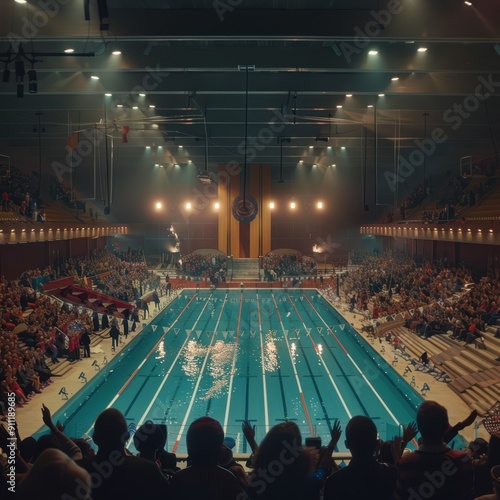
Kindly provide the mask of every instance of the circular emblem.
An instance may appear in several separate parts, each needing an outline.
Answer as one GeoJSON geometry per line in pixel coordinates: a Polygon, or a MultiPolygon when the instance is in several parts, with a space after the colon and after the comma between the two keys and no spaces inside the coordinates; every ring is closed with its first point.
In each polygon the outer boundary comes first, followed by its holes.
{"type": "Polygon", "coordinates": [[[258,204],[254,196],[250,195],[246,195],[245,202],[241,194],[235,197],[232,203],[232,213],[234,218],[240,222],[244,222],[248,223],[254,220],[258,213],[258,204]]]}

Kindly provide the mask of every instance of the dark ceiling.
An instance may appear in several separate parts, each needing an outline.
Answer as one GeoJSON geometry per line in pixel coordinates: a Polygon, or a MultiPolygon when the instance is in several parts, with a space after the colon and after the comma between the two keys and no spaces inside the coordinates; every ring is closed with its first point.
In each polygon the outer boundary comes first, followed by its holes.
{"type": "Polygon", "coordinates": [[[369,155],[378,155],[377,162],[393,165],[396,147],[411,152],[416,141],[442,128],[448,140],[441,147],[439,158],[457,159],[467,153],[494,153],[500,126],[500,3],[487,0],[473,0],[470,6],[460,0],[321,1],[301,0],[175,0],[108,0],[109,28],[101,31],[98,4],[107,5],[105,1],[90,0],[90,20],[85,20],[83,0],[30,1],[25,5],[3,0],[0,24],[4,60],[21,46],[30,60],[35,58],[39,92],[30,95],[26,78],[23,98],[17,98],[14,65],[9,83],[0,82],[0,146],[12,152],[29,145],[36,149],[39,118],[44,128],[44,153],[50,159],[64,157],[67,138],[74,132],[105,128],[122,148],[122,157],[143,158],[145,146],[169,148],[162,163],[181,163],[188,156],[198,168],[204,168],[206,135],[208,139],[210,168],[229,160],[242,161],[244,133],[253,138],[254,162],[279,164],[282,152],[285,171],[302,160],[327,166],[341,160],[340,146],[345,146],[360,161],[376,129],[378,144],[369,155]],[[128,144],[121,146],[121,126],[129,126],[128,144]],[[183,153],[171,153],[174,146],[184,145],[183,153]],[[41,8],[50,4],[53,10],[46,14],[41,8]],[[75,49],[72,55],[63,54],[67,48],[75,49]],[[280,148],[280,137],[288,139],[280,148]]]}

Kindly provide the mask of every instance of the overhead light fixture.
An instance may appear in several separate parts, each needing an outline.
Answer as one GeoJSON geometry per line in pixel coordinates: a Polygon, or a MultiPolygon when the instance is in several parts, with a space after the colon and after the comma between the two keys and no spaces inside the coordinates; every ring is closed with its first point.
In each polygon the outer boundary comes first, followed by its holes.
{"type": "Polygon", "coordinates": [[[137,110],[138,108],[138,106],[133,106],[132,108],[133,110],[137,110]]]}
{"type": "Polygon", "coordinates": [[[352,94],[346,94],[346,97],[352,97],[352,94]]]}
{"type": "Polygon", "coordinates": [[[369,104],[371,105],[366,106],[369,108],[373,108],[373,105],[369,104]]]}
{"type": "Polygon", "coordinates": [[[122,53],[122,52],[118,50],[116,50],[112,52],[112,55],[116,55],[115,56],[123,54],[122,53]]]}
{"type": "Polygon", "coordinates": [[[341,109],[342,107],[342,105],[337,105],[336,107],[337,109],[341,109]]]}
{"type": "Polygon", "coordinates": [[[425,47],[420,47],[419,49],[418,47],[418,52],[426,52],[427,50],[427,48],[425,47]]]}
{"type": "Polygon", "coordinates": [[[119,108],[123,108],[123,105],[121,104],[117,104],[117,106],[115,107],[119,108]]]}
{"type": "Polygon", "coordinates": [[[91,76],[90,78],[94,80],[99,80],[99,76],[95,75],[91,75],[91,76]]]}
{"type": "Polygon", "coordinates": [[[379,97],[383,97],[386,95],[383,93],[378,94],[379,97]]]}
{"type": "Polygon", "coordinates": [[[155,105],[151,104],[150,106],[149,104],[149,108],[153,109],[154,107],[155,109],[155,105]]]}
{"type": "Polygon", "coordinates": [[[139,93],[140,98],[141,97],[145,97],[147,95],[144,93],[139,93]]]}
{"type": "Polygon", "coordinates": [[[22,4],[26,4],[27,2],[27,0],[15,0],[16,3],[22,4]]]}
{"type": "Polygon", "coordinates": [[[112,95],[112,93],[105,93],[106,98],[107,97],[111,97],[112,95]]]}
{"type": "Polygon", "coordinates": [[[468,1],[464,1],[464,3],[468,6],[472,6],[472,2],[468,1]]]}
{"type": "Polygon", "coordinates": [[[24,95],[24,74],[25,76],[24,62],[21,60],[16,60],[15,63],[16,82],[17,90],[17,97],[21,99],[24,95]]]}
{"type": "Polygon", "coordinates": [[[32,69],[28,71],[28,87],[29,93],[33,94],[37,93],[37,75],[35,70],[33,69],[32,69]]]}
{"type": "Polygon", "coordinates": [[[65,48],[64,53],[70,54],[75,52],[74,49],[70,48],[66,49],[65,48]]]}
{"type": "Polygon", "coordinates": [[[378,53],[378,51],[376,50],[371,50],[367,53],[369,53],[369,55],[377,55],[378,53]]]}
{"type": "Polygon", "coordinates": [[[398,81],[399,79],[399,77],[395,77],[391,78],[391,81],[398,81]]]}
{"type": "Polygon", "coordinates": [[[275,203],[274,202],[270,202],[269,204],[269,208],[272,209],[276,208],[275,207],[275,203]]]}

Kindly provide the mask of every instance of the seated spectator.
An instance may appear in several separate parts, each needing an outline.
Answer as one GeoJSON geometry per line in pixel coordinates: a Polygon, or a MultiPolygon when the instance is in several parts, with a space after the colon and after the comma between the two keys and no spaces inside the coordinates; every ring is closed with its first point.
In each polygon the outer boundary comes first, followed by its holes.
{"type": "Polygon", "coordinates": [[[49,448],[40,455],[34,464],[22,478],[19,483],[17,494],[19,499],[24,500],[51,500],[59,498],[77,498],[83,500],[92,500],[90,493],[90,489],[91,482],[89,473],[78,465],[62,451],[53,448],[49,448]]]}
{"type": "Polygon", "coordinates": [[[224,432],[219,422],[209,417],[202,417],[191,423],[186,436],[189,466],[177,472],[171,479],[171,498],[175,500],[238,500],[244,497],[244,493],[239,482],[232,473],[218,465],[223,444],[224,432]]]}
{"type": "Polygon", "coordinates": [[[490,478],[493,484],[494,493],[490,494],[486,494],[482,496],[476,497],[476,500],[500,500],[500,465],[495,465],[497,466],[492,467],[490,473],[490,478]]]}
{"type": "Polygon", "coordinates": [[[432,498],[436,500],[471,500],[473,491],[473,475],[472,462],[464,452],[450,449],[445,443],[445,434],[449,427],[448,414],[446,408],[433,401],[426,401],[420,405],[417,414],[417,424],[421,437],[418,449],[402,457],[397,465],[398,469],[398,477],[394,500],[408,500],[418,498],[432,498]]]}
{"type": "Polygon", "coordinates": [[[379,445],[376,426],[370,418],[363,416],[355,416],[349,422],[346,428],[346,446],[352,454],[352,458],[348,466],[332,474],[325,483],[324,500],[340,499],[345,500],[363,500],[367,499],[378,500],[392,500],[397,474],[396,466],[377,462],[375,458],[379,445]]]}
{"type": "Polygon", "coordinates": [[[101,480],[92,482],[92,500],[108,500],[114,498],[122,500],[137,500],[138,498],[163,500],[169,498],[168,491],[168,483],[155,463],[128,454],[125,449],[125,443],[129,438],[129,434],[126,421],[122,413],[116,409],[110,408],[103,411],[96,420],[94,428],[93,439],[98,448],[96,456],[84,459],[79,464],[90,473],[99,474],[99,471],[107,471],[99,476],[101,480]]]}

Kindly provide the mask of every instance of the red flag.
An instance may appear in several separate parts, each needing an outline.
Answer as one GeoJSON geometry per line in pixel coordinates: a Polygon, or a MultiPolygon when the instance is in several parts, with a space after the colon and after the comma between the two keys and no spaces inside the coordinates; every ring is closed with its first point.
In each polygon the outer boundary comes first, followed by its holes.
{"type": "Polygon", "coordinates": [[[67,143],[68,147],[72,150],[76,150],[78,147],[78,133],[74,133],[68,138],[67,143]]]}
{"type": "Polygon", "coordinates": [[[128,143],[127,134],[128,134],[130,129],[129,126],[123,126],[121,127],[122,135],[122,143],[128,143]]]}

